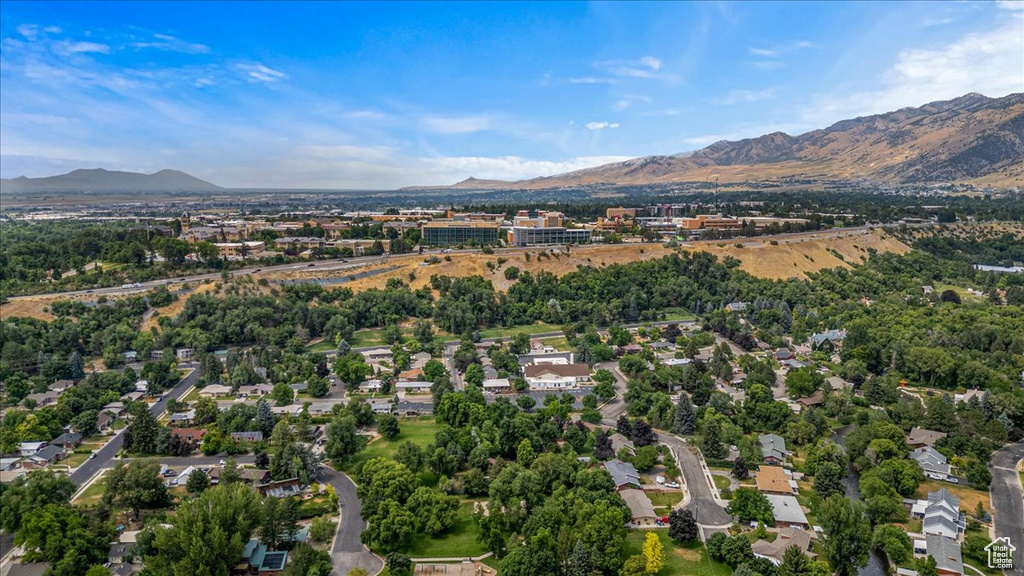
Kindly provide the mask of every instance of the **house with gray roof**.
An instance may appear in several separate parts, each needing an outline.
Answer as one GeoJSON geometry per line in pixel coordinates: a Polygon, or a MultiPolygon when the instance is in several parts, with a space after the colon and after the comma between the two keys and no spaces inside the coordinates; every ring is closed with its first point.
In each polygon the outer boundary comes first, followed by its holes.
{"type": "Polygon", "coordinates": [[[617,490],[632,488],[640,489],[639,474],[632,463],[622,461],[617,459],[613,459],[604,463],[604,467],[612,477],[616,485],[617,490]]]}
{"type": "Polygon", "coordinates": [[[926,534],[926,543],[928,555],[935,559],[938,574],[945,576],[960,575],[964,575],[964,569],[960,543],[955,539],[933,534],[926,534]]]}
{"type": "Polygon", "coordinates": [[[655,525],[658,517],[651,501],[644,491],[636,489],[624,489],[619,492],[621,498],[625,501],[631,512],[631,518],[630,523],[635,526],[650,526],[655,525]]]}
{"type": "Polygon", "coordinates": [[[774,465],[780,465],[784,464],[788,455],[788,452],[784,438],[775,434],[766,434],[758,436],[762,448],[763,462],[774,465]]]}
{"type": "Polygon", "coordinates": [[[800,528],[805,530],[810,528],[808,520],[797,499],[793,496],[767,494],[765,496],[769,501],[772,507],[776,526],[781,527],[791,527],[800,528]]]}
{"type": "Polygon", "coordinates": [[[921,448],[925,446],[933,446],[939,440],[946,437],[947,433],[925,429],[918,427],[913,427],[907,437],[907,444],[913,448],[921,448]]]}
{"type": "Polygon", "coordinates": [[[923,446],[923,447],[915,449],[910,453],[909,457],[918,463],[927,477],[938,480],[947,480],[950,475],[951,468],[945,456],[933,447],[929,446],[923,446]]]}
{"type": "Polygon", "coordinates": [[[943,489],[929,493],[924,515],[922,531],[926,534],[931,534],[955,539],[966,527],[966,516],[959,510],[960,500],[947,490],[943,489]]]}

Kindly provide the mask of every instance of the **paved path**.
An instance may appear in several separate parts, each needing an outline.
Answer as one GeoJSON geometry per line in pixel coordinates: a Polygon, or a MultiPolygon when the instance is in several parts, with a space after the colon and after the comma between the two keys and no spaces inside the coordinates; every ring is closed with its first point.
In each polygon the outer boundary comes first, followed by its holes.
{"type": "Polygon", "coordinates": [[[717,501],[711,487],[711,480],[701,457],[683,439],[664,431],[658,431],[660,441],[671,449],[678,463],[684,478],[690,499],[684,508],[693,512],[699,525],[706,527],[718,527],[731,525],[733,518],[717,501]]]}
{"type": "Polygon", "coordinates": [[[356,486],[345,474],[326,466],[321,471],[320,478],[334,487],[338,496],[341,512],[337,533],[331,552],[334,570],[332,574],[336,576],[346,576],[351,569],[361,566],[370,576],[378,573],[384,569],[384,562],[362,545],[360,536],[367,524],[361,517],[361,504],[356,494],[356,486]]]}
{"type": "Polygon", "coordinates": [[[1024,456],[1024,441],[1005,446],[994,454],[990,463],[992,478],[990,486],[990,496],[996,537],[1007,537],[1016,549],[1013,555],[1014,560],[1012,569],[1004,570],[1004,574],[1016,576],[1024,575],[1024,492],[1017,469],[1018,464],[1024,456]]]}

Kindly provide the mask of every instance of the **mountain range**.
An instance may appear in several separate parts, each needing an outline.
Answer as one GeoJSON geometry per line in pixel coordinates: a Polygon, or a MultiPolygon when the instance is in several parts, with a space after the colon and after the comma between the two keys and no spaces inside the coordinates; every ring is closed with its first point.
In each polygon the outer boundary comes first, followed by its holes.
{"type": "Polygon", "coordinates": [[[794,136],[779,132],[737,141],[720,141],[695,152],[662,156],[648,156],[547,177],[512,182],[470,179],[449,187],[459,189],[534,189],[596,185],[637,185],[695,181],[747,182],[788,179],[831,180],[864,179],[888,183],[969,182],[997,186],[1024,185],[1024,92],[995,99],[972,93],[951,100],[932,102],[924,106],[837,122],[829,127],[794,136]]]}
{"type": "Polygon", "coordinates": [[[167,169],[151,174],[106,170],[102,168],[80,169],[61,175],[38,178],[21,177],[0,180],[0,190],[9,193],[44,192],[65,193],[100,193],[123,192],[155,193],[162,192],[209,192],[222,190],[222,188],[181,171],[167,169]]]}

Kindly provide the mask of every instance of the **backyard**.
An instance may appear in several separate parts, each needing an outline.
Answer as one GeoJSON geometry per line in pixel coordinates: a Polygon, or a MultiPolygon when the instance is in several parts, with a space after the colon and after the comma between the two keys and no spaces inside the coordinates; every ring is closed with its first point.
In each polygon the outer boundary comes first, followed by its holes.
{"type": "Polygon", "coordinates": [[[656,574],[665,575],[710,576],[723,576],[731,574],[731,569],[726,565],[710,559],[704,546],[698,541],[685,544],[680,544],[669,538],[667,530],[636,530],[628,532],[623,551],[623,559],[641,553],[643,542],[647,533],[652,532],[657,534],[664,548],[665,561],[663,568],[656,574]]]}

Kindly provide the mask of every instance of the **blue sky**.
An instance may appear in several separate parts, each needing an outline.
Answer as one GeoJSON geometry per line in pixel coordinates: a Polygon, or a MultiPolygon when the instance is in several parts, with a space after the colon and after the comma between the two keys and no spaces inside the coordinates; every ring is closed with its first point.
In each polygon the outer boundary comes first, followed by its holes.
{"type": "Polygon", "coordinates": [[[718,140],[750,137],[777,130],[798,134],[843,119],[978,92],[994,97],[1024,90],[1024,2],[974,3],[551,3],[301,3],[4,2],[0,6],[0,169],[2,177],[51,175],[86,166],[149,172],[174,167],[228,187],[388,188],[417,184],[448,184],[468,177],[514,179],[553,174],[631,157],[692,151],[718,140]]]}

